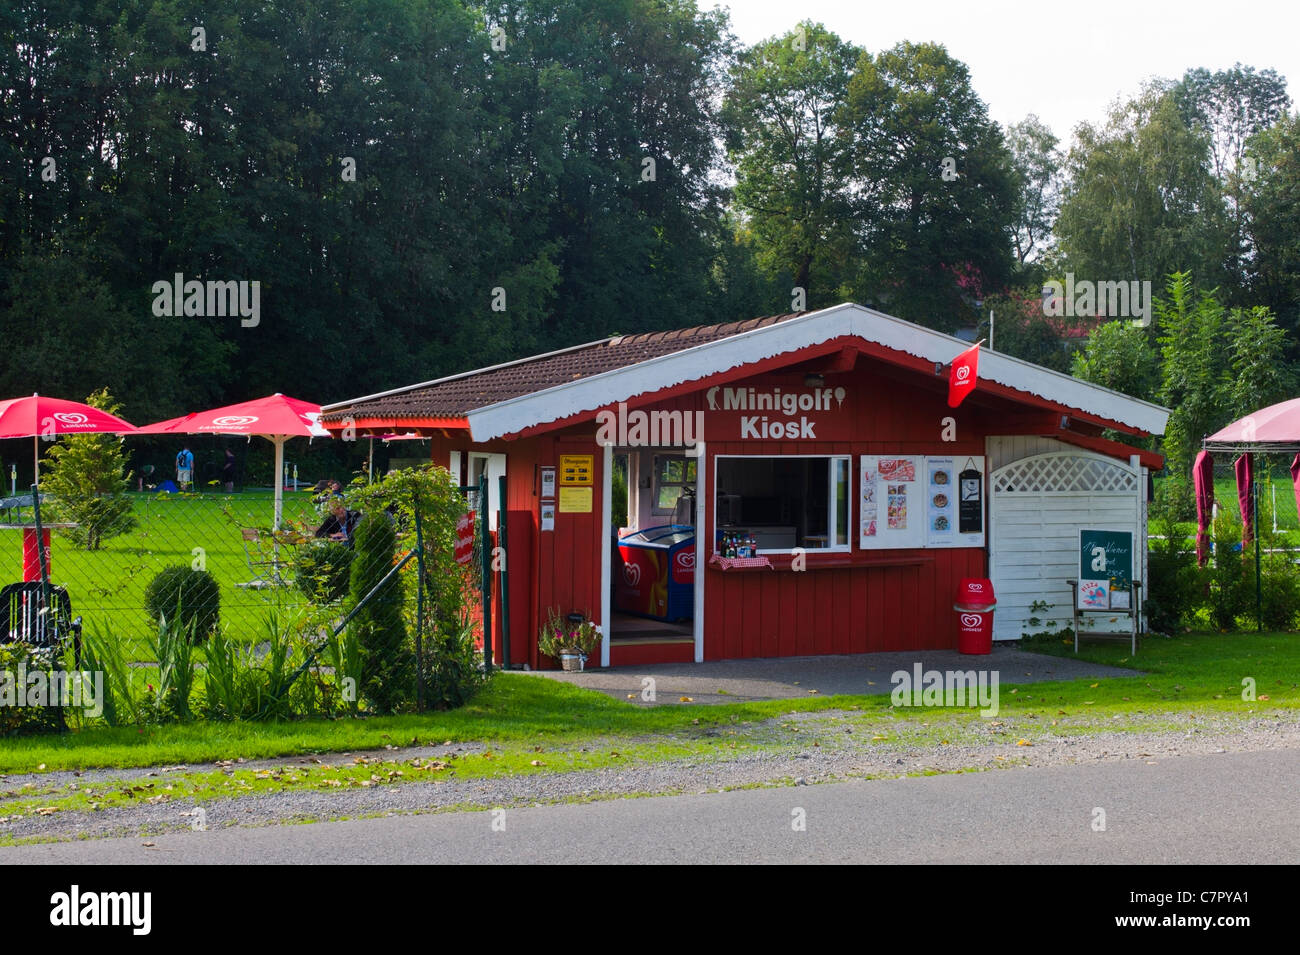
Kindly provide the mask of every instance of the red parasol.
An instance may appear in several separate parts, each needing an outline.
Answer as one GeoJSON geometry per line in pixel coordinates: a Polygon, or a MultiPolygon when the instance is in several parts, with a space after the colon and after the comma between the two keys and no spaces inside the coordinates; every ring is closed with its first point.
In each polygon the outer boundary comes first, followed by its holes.
{"type": "Polygon", "coordinates": [[[30,396],[0,401],[0,438],[19,438],[32,437],[34,441],[34,482],[39,484],[39,438],[45,436],[86,434],[93,433],[135,433],[139,429],[124,420],[85,403],[42,396],[34,394],[30,396]]]}
{"type": "Polygon", "coordinates": [[[274,527],[279,530],[283,506],[283,483],[282,479],[284,442],[292,437],[333,437],[319,425],[320,405],[276,393],[267,397],[214,409],[160,422],[138,429],[138,433],[153,434],[215,434],[261,436],[273,442],[275,449],[274,527]]]}

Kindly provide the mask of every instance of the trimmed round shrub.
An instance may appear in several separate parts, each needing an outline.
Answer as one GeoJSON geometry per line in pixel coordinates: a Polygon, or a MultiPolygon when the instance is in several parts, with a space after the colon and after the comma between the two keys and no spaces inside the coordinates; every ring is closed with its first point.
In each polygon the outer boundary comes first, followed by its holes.
{"type": "Polygon", "coordinates": [[[337,601],[348,593],[351,565],[354,555],[353,550],[341,542],[322,540],[309,542],[301,548],[294,567],[295,583],[308,598],[317,603],[327,603],[337,601]]]}
{"type": "Polygon", "coordinates": [[[191,631],[194,643],[204,640],[216,629],[219,618],[220,591],[216,579],[207,570],[195,570],[185,564],[165,568],[154,577],[145,591],[145,608],[156,625],[160,616],[173,621],[179,612],[181,624],[187,631],[191,631]]]}

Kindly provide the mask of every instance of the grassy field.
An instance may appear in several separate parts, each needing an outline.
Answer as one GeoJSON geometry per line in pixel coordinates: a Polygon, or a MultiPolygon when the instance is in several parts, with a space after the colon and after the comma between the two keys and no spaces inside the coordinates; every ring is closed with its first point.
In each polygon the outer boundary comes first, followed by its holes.
{"type": "MultiPolygon", "coordinates": [[[[716,705],[671,704],[646,708],[574,686],[531,675],[502,673],[469,705],[456,711],[369,719],[309,720],[274,723],[206,723],[109,729],[96,727],[61,735],[0,740],[0,773],[115,767],[210,763],[216,760],[346,752],[442,741],[487,743],[520,765],[530,765],[532,747],[580,747],[598,741],[614,761],[627,758],[634,746],[644,759],[679,752],[682,734],[693,739],[711,727],[752,724],[796,712],[849,710],[866,726],[885,718],[924,728],[926,733],[953,736],[982,718],[969,709],[891,708],[888,695],[835,696],[716,705]]],[[[1196,712],[1243,714],[1300,710],[1300,634],[1265,633],[1148,638],[1133,660],[1126,645],[1085,645],[1082,658],[1145,670],[1140,677],[1015,685],[1013,673],[1001,674],[999,719],[1061,720],[1061,732],[1073,731],[1069,726],[1102,726],[1108,731],[1125,731],[1127,717],[1183,719],[1196,712]],[[1242,699],[1245,678],[1254,680],[1255,700],[1242,699]]],[[[1065,657],[1072,652],[1058,641],[1044,641],[1028,648],[1065,657]]],[[[979,658],[971,658],[970,667],[980,668],[979,658]]]]}
{"type": "MultiPolygon", "coordinates": [[[[1259,525],[1271,531],[1276,521],[1278,546],[1300,548],[1300,518],[1288,473],[1274,474],[1271,484],[1261,479],[1259,497],[1259,525]]],[[[1215,497],[1221,510],[1230,507],[1235,514],[1238,506],[1237,492],[1234,477],[1215,476],[1215,497]]],[[[1193,537],[1196,531],[1195,521],[1177,523],[1178,530],[1188,537],[1193,537]]],[[[1164,528],[1152,520],[1149,525],[1149,534],[1164,534],[1164,528]]]]}
{"type": "MultiPolygon", "coordinates": [[[[163,567],[180,564],[190,566],[200,554],[221,588],[221,618],[235,638],[243,642],[262,638],[260,622],[267,610],[278,604],[293,607],[304,602],[296,588],[254,590],[236,586],[255,577],[246,560],[240,527],[270,527],[273,517],[273,494],[266,492],[246,491],[230,495],[212,493],[179,495],[131,493],[133,511],[138,523],[132,532],[108,539],[100,550],[85,551],[55,531],[51,543],[51,582],[68,588],[75,614],[83,616],[86,629],[111,623],[114,632],[122,635],[128,659],[148,659],[145,644],[152,627],[144,608],[144,588],[163,567]]],[[[0,581],[9,582],[22,580],[21,530],[0,530],[0,581]]],[[[309,492],[285,493],[283,519],[319,523],[309,492]]]]}

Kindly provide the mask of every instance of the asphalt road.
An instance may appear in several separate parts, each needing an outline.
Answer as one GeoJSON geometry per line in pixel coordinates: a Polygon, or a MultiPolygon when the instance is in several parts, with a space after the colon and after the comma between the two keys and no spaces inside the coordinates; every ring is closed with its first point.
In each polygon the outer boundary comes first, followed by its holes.
{"type": "Polygon", "coordinates": [[[240,863],[311,864],[408,863],[874,863],[1300,863],[1300,827],[1295,826],[1300,750],[1286,750],[1182,757],[1151,762],[1138,759],[1041,768],[773,788],[691,796],[654,797],[496,811],[395,816],[346,822],[222,829],[154,837],[87,841],[0,849],[0,863],[240,863]],[[1098,809],[1105,810],[1105,831],[1097,831],[1098,809]]]}

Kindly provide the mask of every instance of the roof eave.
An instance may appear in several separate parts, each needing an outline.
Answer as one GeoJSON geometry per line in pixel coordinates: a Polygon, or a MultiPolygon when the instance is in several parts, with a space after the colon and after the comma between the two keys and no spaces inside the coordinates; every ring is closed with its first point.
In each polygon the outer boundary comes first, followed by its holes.
{"type": "MultiPolygon", "coordinates": [[[[466,415],[474,441],[484,441],[532,429],[543,423],[573,418],[615,403],[690,381],[699,380],[841,336],[854,336],[943,366],[969,347],[971,343],[849,302],[789,320],[759,327],[721,339],[471,410],[466,415]]],[[[1133,433],[1162,434],[1170,410],[997,352],[981,352],[979,378],[1088,414],[1133,433]]]]}

